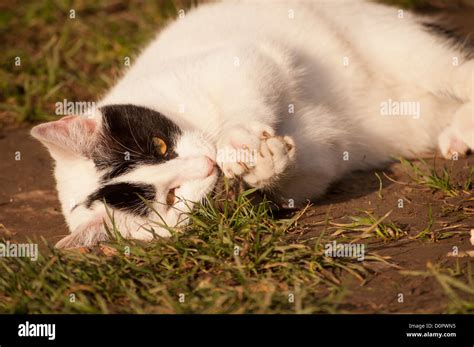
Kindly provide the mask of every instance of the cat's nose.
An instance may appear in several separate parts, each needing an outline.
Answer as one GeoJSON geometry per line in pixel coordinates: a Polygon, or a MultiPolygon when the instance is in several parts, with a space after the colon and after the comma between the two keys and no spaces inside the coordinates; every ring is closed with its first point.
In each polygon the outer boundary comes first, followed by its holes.
{"type": "Polygon", "coordinates": [[[205,156],[208,167],[207,176],[208,177],[213,174],[216,168],[216,162],[209,157],[207,156],[205,156]]]}

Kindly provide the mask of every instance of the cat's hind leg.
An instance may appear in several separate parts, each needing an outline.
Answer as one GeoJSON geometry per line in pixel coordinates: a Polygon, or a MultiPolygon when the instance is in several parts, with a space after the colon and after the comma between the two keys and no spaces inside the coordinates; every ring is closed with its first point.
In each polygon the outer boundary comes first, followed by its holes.
{"type": "Polygon", "coordinates": [[[447,159],[451,159],[455,156],[460,155],[465,155],[470,150],[474,150],[474,102],[466,102],[456,112],[450,125],[439,135],[438,140],[439,148],[443,156],[447,159]]]}

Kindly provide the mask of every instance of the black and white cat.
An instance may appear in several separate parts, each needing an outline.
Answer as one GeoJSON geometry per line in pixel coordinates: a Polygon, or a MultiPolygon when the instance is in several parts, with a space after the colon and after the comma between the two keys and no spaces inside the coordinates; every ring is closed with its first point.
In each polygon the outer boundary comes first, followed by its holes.
{"type": "Polygon", "coordinates": [[[445,158],[474,148],[473,87],[474,61],[459,47],[434,35],[413,15],[393,8],[358,0],[334,1],[287,1],[274,2],[256,1],[222,3],[202,5],[171,24],[146,48],[119,82],[98,104],[98,108],[92,116],[70,116],[34,127],[31,134],[46,145],[56,162],[55,175],[62,208],[71,233],[58,243],[57,247],[73,247],[93,244],[106,238],[103,222],[108,220],[103,200],[113,210],[116,225],[125,237],[146,240],[152,239],[151,226],[158,235],[169,236],[169,230],[155,223],[173,227],[186,222],[186,213],[214,187],[218,174],[217,165],[227,177],[241,176],[248,185],[268,191],[275,200],[286,202],[291,198],[297,205],[321,196],[330,183],[353,170],[379,166],[390,160],[392,155],[411,157],[439,149],[445,158]],[[160,217],[152,214],[140,196],[152,202],[160,217]]]}

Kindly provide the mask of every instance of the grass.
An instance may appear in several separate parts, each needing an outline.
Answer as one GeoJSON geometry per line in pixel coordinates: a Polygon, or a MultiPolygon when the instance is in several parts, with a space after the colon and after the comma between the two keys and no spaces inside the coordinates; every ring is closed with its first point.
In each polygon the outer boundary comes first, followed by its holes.
{"type": "Polygon", "coordinates": [[[429,238],[433,239],[435,238],[435,234],[433,231],[433,227],[434,221],[432,213],[432,209],[431,205],[429,205],[428,216],[428,225],[419,233],[415,236],[416,239],[420,239],[429,238]]]}
{"type": "MultiPolygon", "coordinates": [[[[53,312],[76,313],[147,313],[301,313],[338,312],[338,302],[343,298],[344,290],[339,278],[343,274],[347,274],[362,282],[366,274],[365,268],[354,259],[329,257],[324,254],[324,245],[319,238],[293,243],[288,241],[292,228],[302,214],[286,219],[274,219],[271,214],[270,203],[265,201],[253,206],[244,192],[236,201],[206,201],[190,217],[193,222],[184,230],[175,230],[170,240],[158,239],[150,244],[119,239],[91,250],[61,252],[44,243],[49,248],[36,262],[19,258],[5,258],[0,260],[0,312],[13,313],[42,313],[53,312]],[[73,293],[75,300],[70,302],[73,293]]],[[[366,261],[386,261],[377,255],[366,254],[366,261]]]]}
{"type": "Polygon", "coordinates": [[[446,295],[450,300],[445,313],[470,314],[474,313],[474,275],[473,270],[474,264],[472,260],[467,261],[464,268],[461,268],[459,260],[457,260],[454,269],[449,267],[444,267],[430,263],[427,264],[427,271],[402,271],[403,274],[411,276],[420,276],[426,278],[434,278],[441,287],[446,295]]]}
{"type": "Polygon", "coordinates": [[[117,3],[111,3],[104,0],[98,1],[46,0],[42,1],[26,2],[19,5],[14,3],[2,5],[2,11],[0,17],[0,35],[2,39],[2,59],[0,69],[0,84],[2,92],[0,96],[0,123],[48,120],[54,119],[55,103],[64,99],[75,101],[94,101],[104,93],[125,70],[127,56],[132,62],[143,46],[154,37],[157,29],[176,16],[178,9],[187,9],[197,2],[193,0],[128,1],[117,3]],[[71,10],[74,10],[74,18],[71,18],[71,10]]]}
{"type": "Polygon", "coordinates": [[[375,216],[372,211],[363,211],[362,215],[348,217],[353,221],[350,223],[337,223],[331,222],[330,224],[338,229],[331,235],[334,236],[356,233],[354,242],[359,239],[374,237],[379,238],[385,241],[392,240],[397,240],[406,235],[406,233],[395,223],[391,221],[386,221],[387,217],[392,213],[390,212],[386,213],[384,216],[380,217],[375,216]]]}
{"type": "Polygon", "coordinates": [[[409,161],[403,158],[399,158],[399,160],[412,180],[414,182],[419,185],[427,187],[434,191],[442,191],[446,196],[451,197],[457,196],[462,190],[469,190],[472,186],[472,176],[474,173],[474,169],[472,166],[464,184],[459,185],[452,182],[450,171],[445,167],[443,167],[440,174],[436,169],[436,166],[432,166],[426,163],[423,159],[419,159],[421,164],[409,161]]]}

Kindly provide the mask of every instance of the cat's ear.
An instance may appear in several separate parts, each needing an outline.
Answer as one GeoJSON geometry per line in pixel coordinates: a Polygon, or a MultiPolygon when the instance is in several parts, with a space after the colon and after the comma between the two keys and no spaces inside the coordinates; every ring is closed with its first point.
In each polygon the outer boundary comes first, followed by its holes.
{"type": "Polygon", "coordinates": [[[101,242],[107,241],[109,237],[105,229],[103,220],[104,216],[101,215],[89,222],[84,223],[79,226],[69,235],[65,237],[56,243],[55,247],[61,249],[68,249],[84,247],[88,247],[96,245],[101,242]]]}
{"type": "Polygon", "coordinates": [[[31,131],[31,135],[44,144],[49,150],[54,159],[66,159],[78,155],[88,157],[92,151],[96,136],[98,126],[96,121],[82,116],[66,116],[59,120],[36,125],[31,131]]]}

